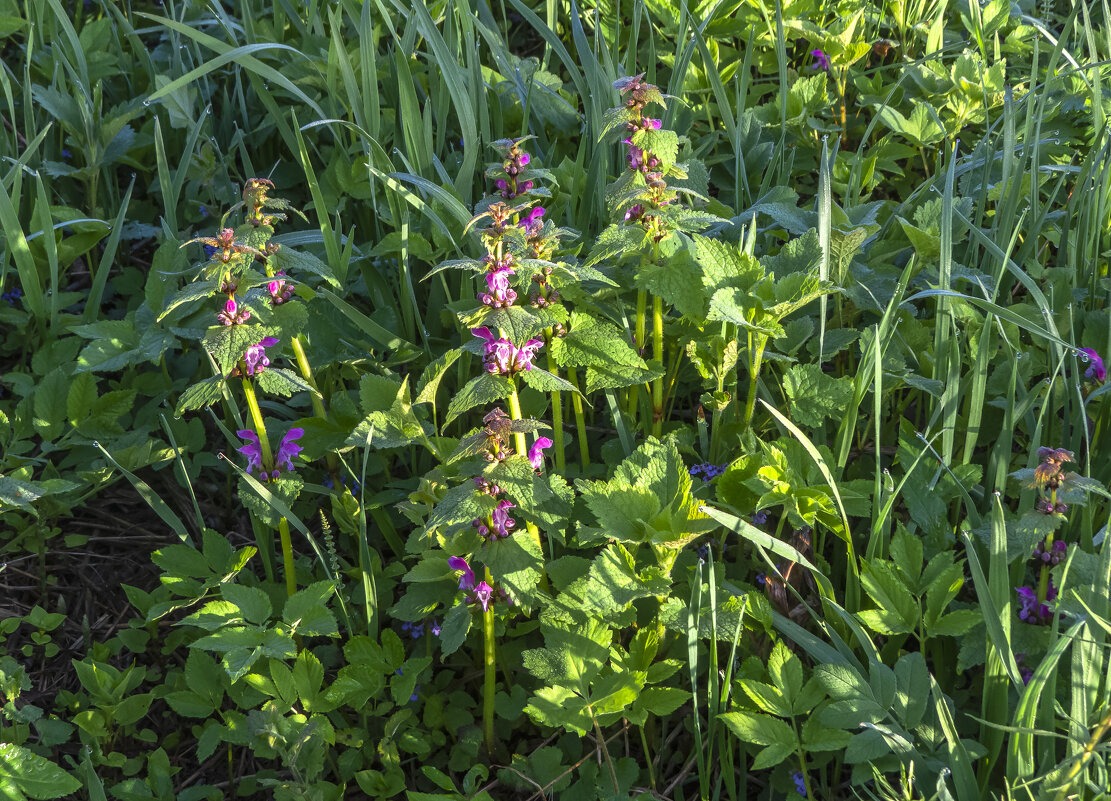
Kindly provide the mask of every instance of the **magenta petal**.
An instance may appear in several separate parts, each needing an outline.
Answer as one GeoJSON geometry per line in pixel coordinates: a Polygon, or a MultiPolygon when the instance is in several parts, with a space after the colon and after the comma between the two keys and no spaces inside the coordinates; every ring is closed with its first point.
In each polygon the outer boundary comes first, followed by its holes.
{"type": "Polygon", "coordinates": [[[449,557],[448,564],[451,569],[457,571],[462,571],[463,573],[459,580],[459,588],[466,590],[474,588],[475,584],[474,580],[475,578],[474,573],[465,559],[458,557],[449,557]]]}
{"type": "Polygon", "coordinates": [[[479,328],[471,329],[472,335],[476,337],[481,338],[488,342],[492,342],[496,340],[496,338],[488,327],[483,327],[479,328]]]}
{"type": "Polygon", "coordinates": [[[280,340],[277,338],[268,336],[262,339],[259,344],[263,347],[270,347],[277,344],[280,340]]]}
{"type": "Polygon", "coordinates": [[[484,612],[488,610],[491,599],[493,595],[493,588],[487,582],[483,581],[475,587],[474,592],[475,601],[479,603],[484,612]]]}

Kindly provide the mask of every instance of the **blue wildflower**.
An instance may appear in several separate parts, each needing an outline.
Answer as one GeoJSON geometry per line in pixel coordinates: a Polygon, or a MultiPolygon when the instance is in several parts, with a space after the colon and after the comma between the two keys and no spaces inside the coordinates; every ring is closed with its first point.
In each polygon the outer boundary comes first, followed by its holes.
{"type": "Polygon", "coordinates": [[[766,574],[762,573],[756,575],[756,582],[759,586],[763,587],[766,582],[766,574]]]}
{"type": "Polygon", "coordinates": [[[22,297],[22,291],[18,286],[9,291],[0,295],[0,299],[4,300],[10,305],[14,306],[16,301],[17,300],[22,297]]]}
{"type": "Polygon", "coordinates": [[[801,797],[806,798],[807,796],[805,779],[802,773],[797,771],[792,774],[792,780],[794,781],[796,790],[801,797]]]}
{"type": "Polygon", "coordinates": [[[413,692],[410,697],[410,702],[415,702],[419,699],[419,695],[420,685],[416,684],[413,692]]]}
{"type": "Polygon", "coordinates": [[[198,210],[202,218],[208,216],[208,211],[206,205],[200,205],[198,210]]]}
{"type": "Polygon", "coordinates": [[[217,247],[207,244],[203,244],[203,246],[206,258],[211,259],[216,255],[217,251],[217,247]]]}
{"type": "Polygon", "coordinates": [[[61,151],[61,157],[65,160],[69,160],[72,155],[70,150],[63,148],[61,151]]]}
{"type": "Polygon", "coordinates": [[[765,524],[767,520],[767,511],[761,510],[753,514],[752,519],[752,524],[755,526],[760,526],[765,524]]]}

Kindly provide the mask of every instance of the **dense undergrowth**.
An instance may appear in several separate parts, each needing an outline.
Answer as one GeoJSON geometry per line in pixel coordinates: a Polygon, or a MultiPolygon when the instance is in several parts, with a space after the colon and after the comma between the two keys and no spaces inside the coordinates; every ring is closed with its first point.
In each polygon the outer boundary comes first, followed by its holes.
{"type": "Polygon", "coordinates": [[[1111,16],[1105,4],[935,0],[567,4],[562,2],[82,2],[0,0],[0,227],[0,702],[0,798],[393,798],[937,799],[1106,797],[1111,716],[1111,549],[1107,544],[1111,404],[1103,358],[1111,352],[1108,269],[1111,169],[1107,125],[1111,16]]]}

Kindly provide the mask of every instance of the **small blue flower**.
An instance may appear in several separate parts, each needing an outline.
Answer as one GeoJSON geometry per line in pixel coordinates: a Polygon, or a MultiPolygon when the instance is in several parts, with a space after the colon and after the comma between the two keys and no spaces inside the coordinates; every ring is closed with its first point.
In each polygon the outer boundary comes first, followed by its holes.
{"type": "Polygon", "coordinates": [[[762,573],[756,575],[756,582],[759,586],[763,587],[766,582],[766,574],[762,573]]]}
{"type": "Polygon", "coordinates": [[[63,148],[61,151],[61,157],[65,160],[69,160],[72,155],[70,150],[63,148]]]}
{"type": "Polygon", "coordinates": [[[700,546],[697,550],[698,557],[701,563],[705,563],[709,559],[710,553],[710,547],[708,543],[700,546]]]}
{"type": "Polygon", "coordinates": [[[410,702],[415,702],[419,699],[419,695],[420,685],[416,684],[413,692],[410,697],[410,702]]]}
{"type": "MultiPolygon", "coordinates": [[[[322,479],[321,485],[329,489],[334,489],[334,484],[333,480],[329,477],[322,479]]],[[[403,629],[406,624],[403,624],[403,629]]]]}
{"type": "Polygon", "coordinates": [[[767,511],[761,510],[753,514],[752,519],[752,524],[755,526],[761,526],[765,524],[767,520],[767,511]]]}
{"type": "Polygon", "coordinates": [[[4,300],[10,305],[14,306],[16,301],[17,300],[22,297],[22,291],[18,286],[9,291],[0,295],[0,299],[4,300]]]}
{"type": "Polygon", "coordinates": [[[203,246],[206,258],[209,259],[213,258],[217,252],[217,247],[205,244],[203,246]]]}
{"type": "Polygon", "coordinates": [[[208,211],[206,205],[200,205],[198,210],[202,218],[208,216],[208,211]]]}
{"type": "Polygon", "coordinates": [[[802,773],[797,771],[792,774],[792,778],[795,784],[796,790],[801,797],[806,798],[807,796],[805,779],[802,773]]]}

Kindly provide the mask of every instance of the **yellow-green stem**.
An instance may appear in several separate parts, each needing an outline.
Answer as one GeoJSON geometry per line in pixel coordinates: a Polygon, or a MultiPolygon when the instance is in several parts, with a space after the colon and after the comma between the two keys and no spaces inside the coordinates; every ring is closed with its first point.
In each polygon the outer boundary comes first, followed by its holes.
{"type": "MultiPolygon", "coordinates": [[[[511,420],[519,420],[523,419],[518,395],[515,385],[507,401],[509,408],[509,412],[511,420]]],[[[514,435],[516,449],[518,454],[527,458],[528,449],[526,435],[522,432],[516,432],[514,435]]]]}
{"type": "MultiPolygon", "coordinates": [[[[663,301],[659,296],[653,296],[653,355],[662,365],[666,364],[664,354],[663,329],[663,301]]],[[[652,424],[653,433],[657,436],[661,434],[664,413],[663,376],[659,376],[653,383],[652,392],[653,419],[652,424]]]]}
{"type": "MultiPolygon", "coordinates": [[[[484,684],[483,707],[483,723],[487,750],[492,756],[495,746],[495,724],[494,724],[496,680],[495,619],[493,599],[483,613],[484,653],[484,684]]],[[[486,582],[492,586],[494,581],[488,567],[485,572],[486,582]]]]}
{"type": "Polygon", "coordinates": [[[322,400],[304,349],[302,336],[298,335],[292,339],[292,345],[299,370],[302,376],[314,391],[310,396],[315,415],[323,419],[326,415],[322,400]]]}
{"type": "MultiPolygon", "coordinates": [[[[556,470],[562,474],[565,469],[562,394],[558,391],[552,391],[551,396],[552,418],[554,457],[556,470]]],[[[547,355],[548,371],[558,376],[558,368],[551,354],[550,345],[552,338],[551,329],[548,329],[546,338],[549,344],[547,355]]]]}
{"type": "Polygon", "coordinates": [[[249,378],[243,377],[243,388],[252,422],[259,439],[260,454],[263,472],[268,472],[273,469],[273,463],[272,454],[264,422],[252,382],[249,378]]]}
{"type": "Polygon", "coordinates": [[[292,596],[297,590],[295,571],[289,525],[287,519],[283,517],[279,522],[279,530],[287,595],[292,596]]]}
{"type": "Polygon", "coordinates": [[[579,447],[581,471],[585,471],[590,462],[589,451],[589,443],[587,436],[582,397],[579,392],[579,384],[577,378],[577,370],[570,366],[567,371],[567,380],[576,387],[576,391],[571,394],[571,401],[576,423],[577,438],[579,447]]]}

